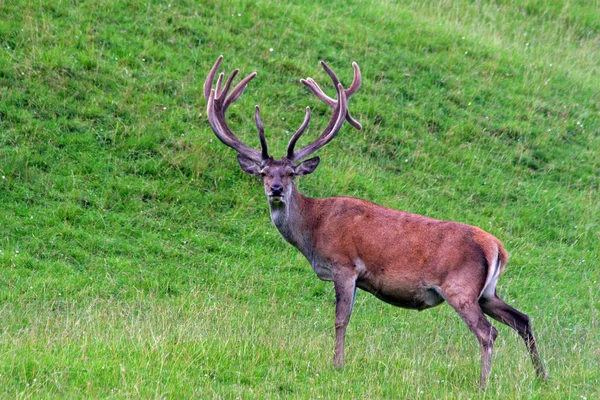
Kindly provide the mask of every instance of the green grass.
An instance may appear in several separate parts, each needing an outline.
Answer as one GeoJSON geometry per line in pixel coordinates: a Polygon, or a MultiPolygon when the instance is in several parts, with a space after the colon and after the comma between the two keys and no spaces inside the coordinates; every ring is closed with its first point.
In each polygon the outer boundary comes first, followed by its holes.
{"type": "Polygon", "coordinates": [[[264,1],[144,2],[5,0],[0,5],[0,397],[7,398],[473,398],[591,399],[600,397],[600,155],[600,49],[600,9],[598,1],[469,1],[343,2],[307,1],[297,4],[264,1]],[[360,63],[364,86],[349,102],[352,112],[365,128],[361,133],[347,126],[320,154],[323,161],[314,175],[298,181],[302,192],[311,196],[352,195],[411,212],[478,225],[499,237],[513,256],[498,289],[504,299],[530,315],[552,380],[539,383],[518,335],[501,325],[491,380],[485,394],[477,390],[479,352],[474,337],[447,304],[421,314],[392,307],[360,292],[347,337],[347,366],[339,372],[332,368],[334,302],[331,284],[319,281],[299,252],[283,242],[269,220],[261,185],[240,171],[233,151],[218,143],[207,123],[201,84],[219,54],[224,54],[224,69],[260,74],[228,113],[233,128],[246,143],[258,146],[252,115],[254,104],[260,104],[272,153],[282,155],[308,104],[315,113],[305,141],[315,136],[327,121],[328,111],[297,81],[309,75],[324,85],[328,82],[317,61],[326,59],[346,84],[351,78],[351,60],[360,63]]]}

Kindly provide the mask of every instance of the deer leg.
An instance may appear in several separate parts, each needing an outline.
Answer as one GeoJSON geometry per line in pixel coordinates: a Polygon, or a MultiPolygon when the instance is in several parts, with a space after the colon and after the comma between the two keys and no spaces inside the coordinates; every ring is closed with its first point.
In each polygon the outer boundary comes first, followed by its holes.
{"type": "Polygon", "coordinates": [[[522,337],[524,341],[538,376],[543,379],[548,379],[548,375],[541,358],[537,349],[535,338],[532,331],[530,323],[530,318],[525,314],[513,308],[496,296],[489,298],[480,298],[480,304],[483,312],[496,320],[513,328],[522,337]]]}
{"type": "Polygon", "coordinates": [[[339,271],[333,276],[336,299],[336,307],[335,324],[336,338],[333,365],[337,368],[343,367],[344,361],[344,345],[346,329],[352,312],[356,291],[356,274],[339,271]]]}
{"type": "Polygon", "coordinates": [[[494,342],[498,334],[496,328],[492,326],[490,322],[486,319],[480,306],[477,302],[457,302],[452,299],[447,299],[448,303],[455,309],[470,329],[475,335],[480,344],[481,350],[481,361],[480,384],[481,390],[485,390],[489,376],[491,371],[494,342]]]}

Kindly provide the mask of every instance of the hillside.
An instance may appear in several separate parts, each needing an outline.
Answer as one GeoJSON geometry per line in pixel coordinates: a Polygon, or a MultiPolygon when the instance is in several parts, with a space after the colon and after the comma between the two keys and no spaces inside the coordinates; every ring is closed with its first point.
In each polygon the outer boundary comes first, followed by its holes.
{"type": "Polygon", "coordinates": [[[600,177],[600,8],[597,1],[380,1],[305,1],[298,4],[270,1],[142,2],[9,0],[0,6],[0,397],[35,398],[583,398],[600,398],[600,177]],[[364,84],[348,105],[365,129],[357,131],[346,125],[336,139],[319,152],[323,162],[314,174],[297,180],[300,190],[309,197],[355,196],[398,209],[479,226],[500,238],[512,257],[497,289],[504,299],[529,315],[552,380],[538,382],[519,336],[501,325],[488,392],[478,393],[479,351],[474,337],[447,304],[422,313],[391,307],[360,291],[348,332],[345,369],[336,372],[331,366],[334,335],[334,292],[331,284],[319,280],[299,252],[283,241],[270,221],[261,183],[240,171],[234,152],[218,141],[207,124],[202,86],[210,67],[222,53],[224,73],[240,67],[241,75],[259,72],[239,101],[228,112],[230,124],[246,144],[259,148],[252,112],[260,104],[271,152],[279,158],[309,105],[314,114],[303,144],[322,131],[331,112],[298,81],[310,75],[331,95],[334,90],[318,62],[325,59],[346,85],[351,81],[353,60],[361,66],[364,84]]]}

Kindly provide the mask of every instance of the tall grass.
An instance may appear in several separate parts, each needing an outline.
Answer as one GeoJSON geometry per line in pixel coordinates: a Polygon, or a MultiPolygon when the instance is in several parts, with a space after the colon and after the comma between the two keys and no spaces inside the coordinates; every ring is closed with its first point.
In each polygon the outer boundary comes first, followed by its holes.
{"type": "Polygon", "coordinates": [[[241,1],[177,2],[8,0],[0,5],[0,397],[40,398],[588,398],[600,397],[599,281],[600,222],[599,11],[598,2],[567,1],[307,2],[241,1]],[[259,74],[228,114],[233,129],[249,144],[258,145],[252,115],[254,105],[260,103],[272,153],[280,156],[309,104],[315,113],[306,140],[313,139],[326,122],[328,111],[297,80],[309,76],[324,84],[329,81],[317,63],[324,58],[347,83],[351,78],[351,60],[360,63],[364,84],[349,106],[365,128],[361,133],[346,127],[320,154],[323,161],[314,175],[299,181],[300,190],[311,196],[353,195],[400,209],[478,225],[502,239],[512,258],[498,288],[504,299],[529,314],[552,379],[547,383],[538,382],[519,336],[501,325],[491,381],[485,394],[477,391],[478,351],[475,339],[447,305],[422,313],[394,308],[360,292],[348,332],[346,368],[338,372],[332,368],[334,294],[331,285],[318,280],[303,257],[280,238],[270,222],[261,186],[240,171],[233,152],[217,141],[206,122],[202,85],[206,73],[219,54],[225,55],[224,69],[259,74]]]}

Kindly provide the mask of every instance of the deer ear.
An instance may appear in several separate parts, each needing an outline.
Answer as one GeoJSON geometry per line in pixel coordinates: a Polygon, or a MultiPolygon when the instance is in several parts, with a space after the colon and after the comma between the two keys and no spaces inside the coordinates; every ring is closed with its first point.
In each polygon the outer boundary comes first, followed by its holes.
{"type": "Polygon", "coordinates": [[[260,175],[260,166],[254,161],[249,158],[246,157],[241,154],[238,154],[237,158],[240,165],[243,171],[249,174],[254,175],[260,175]]]}
{"type": "Polygon", "coordinates": [[[311,174],[316,168],[319,165],[320,161],[320,157],[315,157],[304,161],[295,167],[295,173],[299,176],[311,174]]]}

